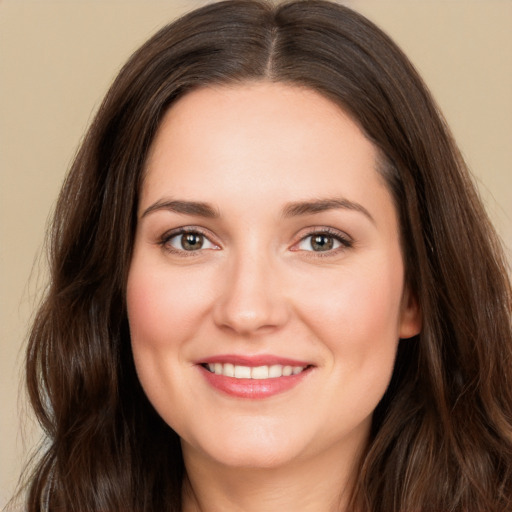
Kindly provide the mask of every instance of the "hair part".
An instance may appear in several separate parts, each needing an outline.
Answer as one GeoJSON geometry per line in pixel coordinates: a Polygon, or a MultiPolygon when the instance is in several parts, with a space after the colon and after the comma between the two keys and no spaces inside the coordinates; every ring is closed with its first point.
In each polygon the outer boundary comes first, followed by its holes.
{"type": "Polygon", "coordinates": [[[318,0],[272,4],[249,0],[228,0],[193,11],[158,32],[130,58],[114,82],[96,116],[68,174],[56,208],[50,236],[50,287],[31,330],[26,362],[27,384],[32,405],[48,439],[48,446],[34,470],[27,498],[27,510],[106,511],[181,511],[181,489],[184,471],[179,438],[154,411],[138,382],[131,352],[125,302],[125,288],[135,233],[137,204],[147,155],[164,113],[182,96],[199,87],[266,80],[311,88],[335,102],[357,123],[381,154],[380,170],[394,198],[400,221],[407,282],[423,310],[423,328],[420,336],[400,342],[391,384],[374,414],[371,441],[360,463],[360,474],[353,496],[353,509],[376,512],[446,511],[501,512],[512,509],[512,301],[506,261],[498,239],[483,209],[465,165],[443,119],[422,80],[397,46],[367,19],[343,6],[318,0]]]}

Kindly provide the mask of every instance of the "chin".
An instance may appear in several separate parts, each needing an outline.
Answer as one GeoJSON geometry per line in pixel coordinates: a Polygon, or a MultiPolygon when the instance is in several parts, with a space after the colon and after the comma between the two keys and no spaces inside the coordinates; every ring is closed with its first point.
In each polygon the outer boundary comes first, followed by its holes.
{"type": "Polygon", "coordinates": [[[265,451],[267,450],[240,450],[234,453],[227,454],[223,454],[222,460],[218,460],[219,463],[228,467],[240,469],[274,469],[285,466],[295,459],[284,453],[265,451]]]}
{"type": "Polygon", "coordinates": [[[209,436],[189,441],[181,439],[185,458],[188,452],[203,456],[223,466],[242,469],[270,469],[284,466],[299,458],[303,450],[301,441],[295,436],[290,436],[283,432],[279,434],[263,428],[249,430],[242,428],[231,431],[224,431],[224,434],[212,432],[209,436]]]}

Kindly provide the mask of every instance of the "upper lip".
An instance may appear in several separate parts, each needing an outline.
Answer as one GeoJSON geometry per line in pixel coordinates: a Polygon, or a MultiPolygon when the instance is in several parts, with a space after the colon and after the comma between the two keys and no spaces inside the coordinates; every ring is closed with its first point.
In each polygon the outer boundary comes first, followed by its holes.
{"type": "Polygon", "coordinates": [[[311,362],[284,357],[273,355],[246,355],[224,354],[219,354],[197,361],[198,364],[230,363],[234,365],[252,367],[277,365],[288,366],[311,366],[311,362]]]}

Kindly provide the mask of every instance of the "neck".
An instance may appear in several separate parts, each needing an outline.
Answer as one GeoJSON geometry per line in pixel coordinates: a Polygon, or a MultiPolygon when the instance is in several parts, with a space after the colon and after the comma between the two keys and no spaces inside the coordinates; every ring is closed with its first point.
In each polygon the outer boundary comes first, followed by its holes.
{"type": "Polygon", "coordinates": [[[263,468],[227,467],[211,459],[197,456],[190,447],[184,447],[185,463],[187,474],[183,492],[183,512],[274,512],[288,510],[299,512],[347,512],[351,493],[354,486],[358,457],[342,458],[337,450],[331,450],[318,456],[313,460],[302,460],[278,467],[263,468]]]}

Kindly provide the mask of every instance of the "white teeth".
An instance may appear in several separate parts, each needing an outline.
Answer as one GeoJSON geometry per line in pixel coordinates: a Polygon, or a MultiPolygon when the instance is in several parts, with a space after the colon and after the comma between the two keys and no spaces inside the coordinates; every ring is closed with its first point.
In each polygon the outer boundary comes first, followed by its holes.
{"type": "Polygon", "coordinates": [[[227,363],[223,365],[223,375],[230,377],[235,377],[235,368],[233,364],[227,363]]]}
{"type": "Polygon", "coordinates": [[[277,365],[251,367],[239,365],[234,365],[230,363],[216,363],[212,364],[208,364],[207,367],[209,371],[216,374],[239,379],[253,379],[258,380],[270,378],[277,378],[285,376],[297,375],[303,371],[306,367],[301,366],[277,365]]]}
{"type": "Polygon", "coordinates": [[[234,370],[234,377],[239,379],[243,378],[247,379],[251,378],[251,368],[246,366],[243,366],[235,365],[234,370]]]}
{"type": "Polygon", "coordinates": [[[262,366],[258,367],[253,367],[251,371],[251,378],[254,379],[264,379],[268,378],[269,374],[269,370],[268,366],[262,366]]]}
{"type": "Polygon", "coordinates": [[[274,378],[281,377],[282,375],[283,367],[280,365],[273,365],[269,367],[269,378],[274,378]]]}

